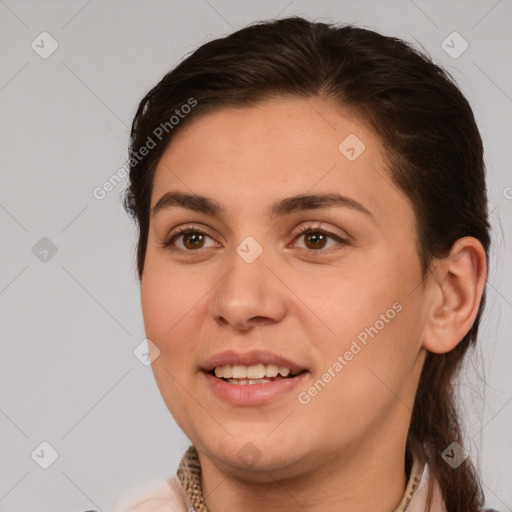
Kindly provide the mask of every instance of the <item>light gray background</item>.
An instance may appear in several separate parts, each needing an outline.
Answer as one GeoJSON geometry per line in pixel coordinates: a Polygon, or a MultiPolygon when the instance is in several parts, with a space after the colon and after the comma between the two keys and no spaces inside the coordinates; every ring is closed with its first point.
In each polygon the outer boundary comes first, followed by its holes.
{"type": "Polygon", "coordinates": [[[512,311],[511,238],[512,200],[511,145],[512,127],[512,1],[429,1],[423,0],[369,1],[229,1],[225,0],[161,1],[42,1],[0,0],[0,141],[1,175],[0,202],[1,240],[0,293],[1,320],[0,397],[0,511],[7,512],[108,510],[123,491],[147,480],[173,475],[188,442],[164,406],[150,370],[132,354],[144,337],[134,259],[135,232],[120,203],[121,183],[100,202],[91,194],[125,163],[129,126],[140,98],[184,55],[206,41],[231,32],[257,20],[301,14],[311,19],[359,24],[421,45],[451,72],[473,106],[485,144],[494,241],[486,312],[478,349],[468,366],[461,389],[465,397],[468,437],[465,447],[481,463],[488,505],[503,511],[512,510],[512,384],[510,380],[512,311]],[[455,30],[470,44],[467,50],[455,60],[440,45],[455,30]],[[44,60],[30,45],[45,30],[59,43],[56,51],[44,60]],[[31,249],[45,236],[57,247],[57,253],[42,262],[31,249]],[[51,453],[37,447],[46,440],[60,455],[47,470],[36,464],[51,453]]]}

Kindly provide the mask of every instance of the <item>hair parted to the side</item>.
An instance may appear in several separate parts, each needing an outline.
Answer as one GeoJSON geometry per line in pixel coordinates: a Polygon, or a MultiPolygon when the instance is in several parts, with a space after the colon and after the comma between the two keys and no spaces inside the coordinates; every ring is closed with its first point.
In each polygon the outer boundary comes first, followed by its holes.
{"type": "MultiPolygon", "coordinates": [[[[379,137],[383,145],[390,179],[410,200],[416,217],[418,254],[422,267],[422,277],[426,278],[433,258],[445,256],[458,238],[471,235],[481,242],[488,257],[490,241],[482,141],[470,106],[449,74],[406,42],[355,26],[310,22],[297,16],[273,21],[255,23],[228,36],[205,43],[168,73],[141,101],[132,124],[130,147],[130,184],[125,195],[124,205],[139,227],[137,258],[138,275],[142,279],[148,234],[151,193],[155,168],[173,135],[199,116],[222,108],[251,105],[263,100],[282,96],[323,97],[351,110],[379,137]],[[138,151],[150,138],[156,144],[141,160],[138,151]],[[178,111],[183,114],[175,125],[169,125],[169,119],[178,111]],[[194,108],[180,110],[192,100],[194,108]]],[[[453,470],[440,455],[453,441],[464,444],[453,385],[467,348],[475,344],[485,298],[484,294],[473,327],[456,347],[447,354],[428,353],[422,373],[412,414],[409,436],[424,445],[430,470],[440,484],[448,511],[479,512],[484,500],[478,473],[469,459],[453,470]]]]}

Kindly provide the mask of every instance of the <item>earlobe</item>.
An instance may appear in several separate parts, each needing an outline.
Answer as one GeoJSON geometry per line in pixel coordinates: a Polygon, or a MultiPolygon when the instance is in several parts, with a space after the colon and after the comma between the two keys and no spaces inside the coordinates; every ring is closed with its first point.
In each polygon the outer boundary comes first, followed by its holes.
{"type": "Polygon", "coordinates": [[[487,260],[484,248],[480,242],[473,237],[463,237],[455,242],[448,256],[439,261],[429,277],[430,282],[425,290],[426,318],[422,346],[431,352],[438,353],[446,353],[453,349],[464,337],[472,326],[479,309],[487,277],[487,260]]]}

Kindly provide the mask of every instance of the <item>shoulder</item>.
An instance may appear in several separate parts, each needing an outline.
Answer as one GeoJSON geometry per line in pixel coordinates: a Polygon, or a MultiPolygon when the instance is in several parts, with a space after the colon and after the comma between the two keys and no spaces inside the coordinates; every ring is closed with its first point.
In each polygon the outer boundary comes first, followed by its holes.
{"type": "Polygon", "coordinates": [[[186,501],[181,487],[176,477],[172,477],[166,480],[162,479],[153,480],[137,486],[127,491],[120,496],[117,501],[114,509],[108,512],[187,512],[189,509],[189,505],[186,501]]]}

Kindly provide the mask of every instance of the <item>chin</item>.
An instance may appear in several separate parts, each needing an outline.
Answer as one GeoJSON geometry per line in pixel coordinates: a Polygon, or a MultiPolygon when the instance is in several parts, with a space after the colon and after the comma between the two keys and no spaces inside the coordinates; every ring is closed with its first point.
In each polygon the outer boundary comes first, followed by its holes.
{"type": "Polygon", "coordinates": [[[210,437],[203,443],[196,444],[200,451],[202,446],[210,456],[215,459],[215,463],[221,464],[229,471],[236,471],[237,475],[242,475],[248,479],[256,481],[270,481],[274,479],[276,473],[283,476],[295,474],[297,469],[301,464],[303,457],[297,450],[297,444],[290,438],[276,436],[272,439],[273,433],[267,439],[261,435],[251,435],[246,431],[243,436],[233,438],[228,435],[218,442],[210,437]]]}

